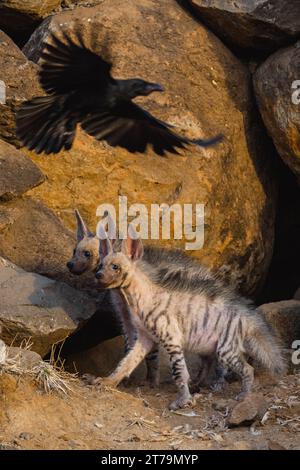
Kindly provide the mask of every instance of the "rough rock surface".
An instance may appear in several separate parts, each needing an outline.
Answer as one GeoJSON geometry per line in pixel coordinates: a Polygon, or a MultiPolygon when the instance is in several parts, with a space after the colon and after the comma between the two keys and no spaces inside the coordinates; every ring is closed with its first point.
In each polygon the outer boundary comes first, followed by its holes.
{"type": "Polygon", "coordinates": [[[246,425],[251,423],[257,419],[261,419],[267,410],[268,408],[268,403],[262,395],[256,394],[253,393],[246,398],[241,402],[236,404],[231,411],[229,416],[227,420],[227,424],[231,427],[233,426],[246,425]]]}
{"type": "Polygon", "coordinates": [[[262,51],[269,52],[300,37],[300,4],[298,0],[289,0],[288,4],[281,0],[235,0],[234,2],[231,0],[187,0],[188,3],[192,5],[197,16],[202,20],[215,32],[227,42],[234,46],[254,50],[261,53],[262,51]]]}
{"type": "Polygon", "coordinates": [[[31,159],[20,151],[15,149],[12,145],[0,140],[0,200],[8,200],[21,195],[30,189],[41,184],[44,180],[44,176],[38,167],[33,163],[31,159]]]}
{"type": "Polygon", "coordinates": [[[36,65],[28,61],[21,51],[14,43],[4,32],[0,31],[0,79],[5,83],[6,100],[6,104],[0,104],[0,138],[18,146],[18,141],[15,135],[15,111],[17,107],[23,100],[31,98],[35,94],[40,94],[40,89],[37,78],[37,69],[36,65]]]}
{"type": "MultiPolygon", "coordinates": [[[[275,179],[272,175],[269,151],[262,128],[258,123],[251,95],[251,85],[247,70],[216,37],[189,15],[175,2],[168,0],[162,3],[155,0],[130,1],[111,0],[93,8],[81,8],[55,15],[41,25],[23,50],[31,58],[38,59],[42,40],[61,24],[69,30],[77,22],[87,38],[92,28],[100,52],[104,34],[109,38],[111,53],[114,61],[113,76],[121,77],[139,76],[162,84],[167,92],[141,100],[146,108],[157,116],[177,126],[179,131],[190,136],[209,136],[222,131],[225,135],[225,143],[206,151],[190,147],[179,156],[157,157],[149,150],[147,155],[132,155],[121,149],[114,149],[80,133],[71,151],[47,158],[30,154],[47,176],[47,183],[31,192],[56,211],[68,226],[74,227],[74,217],[71,209],[77,206],[94,229],[96,208],[101,203],[111,203],[117,207],[119,194],[128,196],[128,206],[136,202],[145,204],[149,209],[151,203],[180,203],[205,204],[205,247],[192,253],[215,269],[222,267],[222,273],[246,294],[254,294],[262,284],[272,256],[274,212],[274,189],[275,179]]],[[[163,241],[164,245],[183,247],[183,240],[163,241]]]]}
{"type": "Polygon", "coordinates": [[[276,147],[279,154],[285,162],[295,174],[300,185],[300,80],[299,76],[300,64],[300,40],[295,45],[281,50],[270,56],[257,70],[254,76],[254,82],[255,92],[259,108],[265,125],[276,147]]]}
{"type": "Polygon", "coordinates": [[[6,225],[1,234],[0,241],[0,256],[6,257],[19,266],[27,270],[39,273],[60,280],[68,280],[73,279],[66,268],[66,263],[72,253],[74,246],[74,238],[72,233],[66,229],[54,213],[43,204],[30,198],[25,197],[24,199],[18,199],[6,202],[0,205],[0,219],[7,221],[6,225]]]}
{"type": "Polygon", "coordinates": [[[281,339],[285,348],[291,348],[292,344],[294,340],[300,339],[300,300],[287,300],[286,301],[282,301],[264,304],[259,307],[259,310],[272,326],[281,339]]]}
{"type": "Polygon", "coordinates": [[[41,356],[37,353],[33,351],[27,349],[16,347],[7,347],[7,361],[12,361],[17,364],[20,369],[24,372],[30,371],[42,361],[41,356]]]}
{"type": "Polygon", "coordinates": [[[32,30],[44,17],[48,15],[61,5],[61,0],[1,0],[0,5],[0,28],[9,34],[15,35],[26,34],[32,30]]]}
{"type": "Polygon", "coordinates": [[[0,314],[1,337],[9,346],[13,341],[15,345],[19,345],[25,339],[30,339],[33,344],[32,350],[43,356],[49,352],[53,344],[64,339],[77,328],[80,323],[89,318],[95,312],[95,302],[87,295],[79,292],[67,285],[47,278],[34,273],[29,273],[0,257],[0,293],[1,297],[0,314]]]}
{"type": "Polygon", "coordinates": [[[62,7],[65,8],[70,8],[72,9],[79,6],[94,6],[103,2],[103,0],[62,0],[62,7]]]}

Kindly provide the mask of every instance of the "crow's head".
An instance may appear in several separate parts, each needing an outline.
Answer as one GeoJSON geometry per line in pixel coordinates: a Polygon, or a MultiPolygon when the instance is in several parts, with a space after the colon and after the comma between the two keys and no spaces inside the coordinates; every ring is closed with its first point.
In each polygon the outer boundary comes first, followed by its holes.
{"type": "Polygon", "coordinates": [[[130,98],[134,98],[138,96],[146,96],[156,91],[162,92],[164,90],[162,86],[156,83],[147,82],[141,79],[131,79],[129,84],[128,89],[130,96],[130,98]]]}

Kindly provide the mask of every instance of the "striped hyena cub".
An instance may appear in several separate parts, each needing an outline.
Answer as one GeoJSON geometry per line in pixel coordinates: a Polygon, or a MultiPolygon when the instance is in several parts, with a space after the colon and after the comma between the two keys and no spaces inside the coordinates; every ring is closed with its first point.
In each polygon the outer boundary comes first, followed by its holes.
{"type": "Polygon", "coordinates": [[[175,410],[192,402],[189,387],[189,375],[184,356],[184,350],[189,350],[206,356],[215,354],[219,362],[225,367],[237,373],[242,379],[242,390],[239,396],[241,398],[251,391],[254,377],[253,368],[245,359],[246,355],[258,360],[271,371],[279,373],[284,371],[284,362],[281,349],[262,317],[247,302],[232,294],[230,290],[221,286],[217,283],[204,283],[202,290],[190,288],[186,285],[184,289],[168,289],[158,284],[149,265],[143,262],[143,245],[139,239],[128,236],[123,242],[121,252],[114,253],[109,240],[102,240],[102,247],[106,246],[106,255],[96,276],[102,286],[108,288],[121,288],[129,304],[133,322],[138,332],[137,341],[112,374],[103,382],[116,386],[124,377],[128,377],[155,344],[161,344],[169,355],[173,377],[178,389],[178,395],[175,401],[171,403],[170,408],[175,410]]]}
{"type": "MultiPolygon", "coordinates": [[[[76,245],[74,249],[72,257],[67,263],[67,267],[71,273],[78,276],[90,272],[96,272],[101,259],[101,240],[90,230],[77,209],[76,208],[75,213],[77,225],[76,232],[76,245]]],[[[120,289],[112,289],[109,293],[109,301],[112,305],[117,316],[124,337],[125,345],[125,353],[132,348],[136,340],[136,331],[132,323],[131,316],[129,312],[128,305],[120,289]]],[[[145,357],[147,372],[147,380],[151,386],[155,387],[159,385],[159,354],[158,347],[154,346],[153,350],[145,357]]],[[[109,223],[113,230],[111,231],[116,233],[116,228],[112,219],[107,212],[106,216],[109,223]]],[[[118,245],[119,240],[111,239],[110,241],[112,245],[118,245]]],[[[106,224],[104,220],[103,227],[106,224]]],[[[158,261],[156,256],[155,261],[158,261]]]]}
{"type": "MultiPolygon", "coordinates": [[[[143,251],[143,261],[148,263],[155,274],[156,279],[162,286],[173,289],[184,289],[186,284],[195,289],[202,289],[205,283],[217,282],[215,276],[198,261],[188,256],[183,251],[146,245],[143,251]]],[[[100,239],[89,229],[78,210],[74,210],[77,224],[76,235],[76,244],[72,257],[66,265],[72,274],[79,275],[89,272],[95,272],[103,256],[100,239]]],[[[119,320],[125,341],[125,352],[133,346],[137,335],[131,319],[127,303],[120,289],[110,289],[109,294],[109,301],[113,306],[119,320]]],[[[221,387],[224,381],[224,370],[216,364],[214,355],[199,359],[199,373],[194,385],[196,390],[201,385],[207,385],[216,388],[221,387]]],[[[154,346],[153,350],[146,356],[147,380],[152,386],[159,386],[159,354],[158,347],[154,346]]],[[[113,236],[109,239],[115,251],[120,251],[122,241],[117,238],[117,228],[110,214],[106,212],[104,221],[100,225],[104,228],[107,222],[113,236]]]]}

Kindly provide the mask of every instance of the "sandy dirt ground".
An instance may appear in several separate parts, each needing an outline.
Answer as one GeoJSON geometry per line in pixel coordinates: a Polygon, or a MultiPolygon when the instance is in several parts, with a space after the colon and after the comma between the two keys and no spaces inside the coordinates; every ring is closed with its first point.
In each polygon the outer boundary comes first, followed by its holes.
{"type": "Polygon", "coordinates": [[[158,390],[152,389],[145,385],[132,383],[117,390],[111,389],[98,390],[78,380],[73,385],[74,391],[68,396],[61,396],[56,393],[47,394],[36,386],[30,379],[4,373],[0,374],[0,449],[7,449],[144,449],[148,450],[225,449],[300,449],[300,374],[283,377],[279,382],[269,377],[259,377],[256,381],[255,392],[267,399],[268,409],[263,418],[253,423],[233,428],[228,428],[227,419],[232,400],[239,388],[239,383],[231,383],[222,393],[203,389],[198,396],[194,407],[176,412],[169,411],[167,406],[175,394],[174,384],[163,383],[158,390]]]}

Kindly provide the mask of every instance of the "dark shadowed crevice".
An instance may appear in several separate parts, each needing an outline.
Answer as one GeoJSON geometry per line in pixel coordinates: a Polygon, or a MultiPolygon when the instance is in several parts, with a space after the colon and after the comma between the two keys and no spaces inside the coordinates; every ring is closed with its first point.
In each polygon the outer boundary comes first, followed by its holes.
{"type": "Polygon", "coordinates": [[[295,177],[288,168],[287,166],[280,162],[279,167],[279,192],[278,203],[275,227],[275,240],[273,256],[268,275],[263,289],[258,299],[258,303],[263,303],[288,299],[292,298],[295,292],[300,285],[300,190],[295,177]]]}

